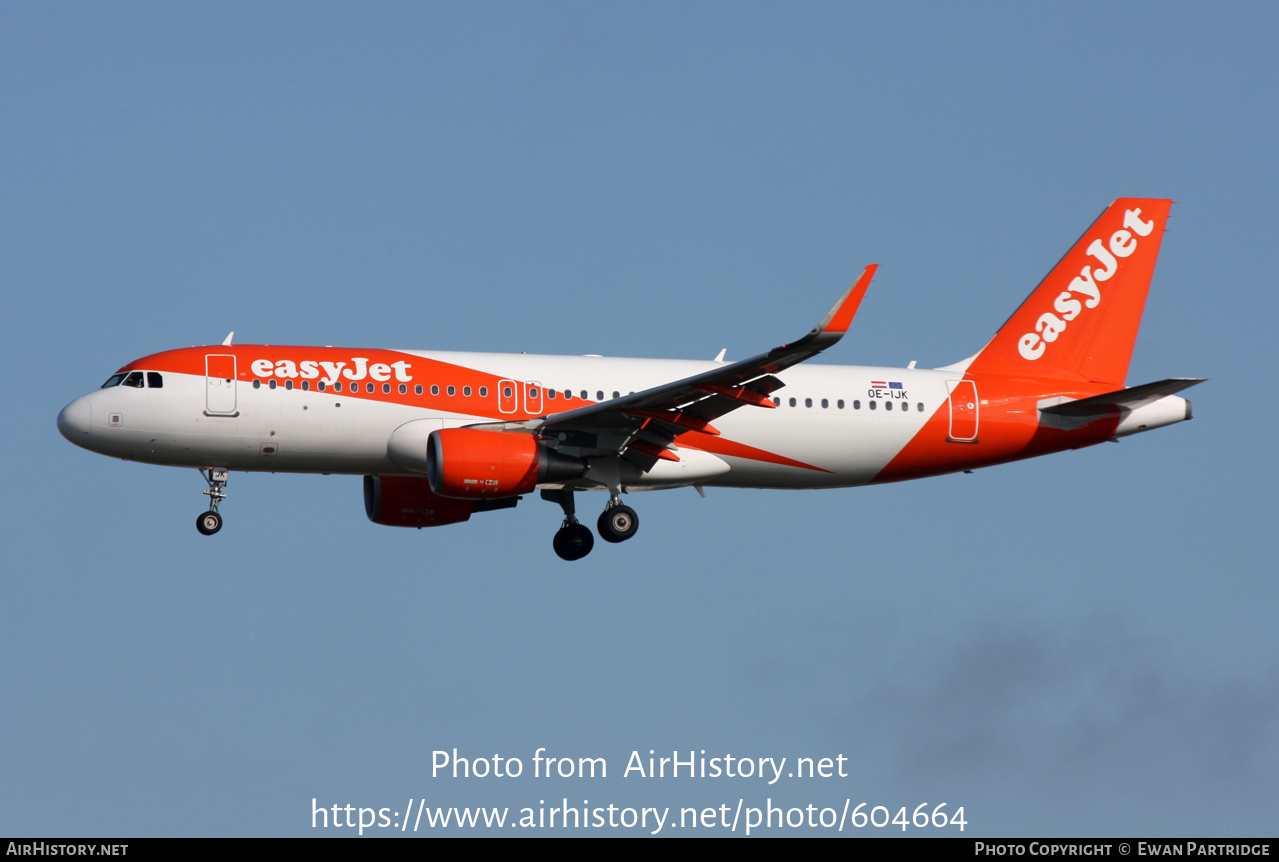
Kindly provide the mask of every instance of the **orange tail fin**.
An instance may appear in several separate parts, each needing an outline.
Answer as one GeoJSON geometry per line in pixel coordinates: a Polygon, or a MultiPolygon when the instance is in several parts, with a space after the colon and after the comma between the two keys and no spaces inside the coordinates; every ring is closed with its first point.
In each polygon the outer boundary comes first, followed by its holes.
{"type": "Polygon", "coordinates": [[[1125,198],[1111,204],[1058,263],[968,367],[968,373],[980,377],[983,373],[1075,377],[1122,387],[1125,380],[1171,204],[1170,200],[1125,198]]]}

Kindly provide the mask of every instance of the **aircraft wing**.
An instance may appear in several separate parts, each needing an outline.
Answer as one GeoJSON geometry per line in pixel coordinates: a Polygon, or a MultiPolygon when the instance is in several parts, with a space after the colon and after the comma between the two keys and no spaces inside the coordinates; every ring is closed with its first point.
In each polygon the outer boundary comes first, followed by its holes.
{"type": "MultiPolygon", "coordinates": [[[[767,396],[784,385],[773,375],[806,360],[838,342],[849,327],[878,265],[869,265],[810,333],[793,343],[785,344],[759,355],[637,393],[524,422],[501,424],[509,430],[530,430],[563,446],[577,447],[588,455],[621,453],[646,472],[659,459],[680,460],[669,448],[677,436],[690,430],[719,435],[711,421],[744,406],[771,408],[778,406],[767,396]]],[[[471,427],[495,427],[487,423],[471,427]]]]}

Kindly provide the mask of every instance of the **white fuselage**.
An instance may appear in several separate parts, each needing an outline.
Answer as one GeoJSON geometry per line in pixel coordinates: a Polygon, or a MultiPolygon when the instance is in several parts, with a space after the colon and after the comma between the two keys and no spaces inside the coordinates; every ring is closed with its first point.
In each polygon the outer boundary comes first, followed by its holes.
{"type": "MultiPolygon", "coordinates": [[[[717,367],[714,362],[623,358],[399,351],[428,361],[429,377],[412,368],[410,385],[427,387],[416,405],[413,387],[397,401],[375,400],[364,392],[301,390],[301,380],[264,378],[234,380],[215,413],[210,413],[210,385],[203,374],[163,372],[163,388],[112,387],[95,391],[70,404],[59,422],[86,424],[72,439],[95,452],[158,464],[252,471],[403,475],[407,471],[388,456],[388,442],[399,427],[426,419],[425,428],[461,426],[506,418],[495,393],[463,395],[463,387],[440,368],[474,369],[515,384],[517,400],[537,396],[541,405],[517,403],[520,412],[552,414],[681,379],[717,367]],[[439,386],[440,396],[428,398],[429,386],[439,386]]],[[[947,382],[963,375],[946,371],[807,365],[779,374],[786,386],[774,393],[778,409],[742,408],[717,420],[718,440],[696,435],[706,443],[729,442],[779,456],[769,461],[722,450],[712,455],[681,439],[679,463],[663,462],[627,484],[636,488],[692,484],[787,488],[851,486],[870,482],[947,402],[947,382]]]]}

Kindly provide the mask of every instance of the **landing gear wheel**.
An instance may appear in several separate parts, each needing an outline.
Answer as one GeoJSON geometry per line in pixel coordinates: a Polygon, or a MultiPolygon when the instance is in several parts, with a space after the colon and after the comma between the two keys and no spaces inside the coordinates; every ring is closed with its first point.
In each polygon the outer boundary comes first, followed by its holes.
{"type": "Polygon", "coordinates": [[[634,536],[638,528],[638,517],[634,510],[627,506],[619,504],[606,509],[601,515],[596,526],[602,539],[611,543],[620,543],[634,536]]]}
{"type": "Polygon", "coordinates": [[[216,533],[222,528],[223,520],[218,512],[210,510],[199,515],[196,525],[199,532],[203,535],[210,536],[216,533]]]}
{"type": "Polygon", "coordinates": [[[218,532],[222,528],[223,520],[217,510],[220,504],[227,496],[225,490],[228,474],[226,468],[207,468],[200,471],[208,486],[203,493],[209,497],[209,510],[198,516],[197,521],[197,529],[202,535],[210,536],[218,532]]]}
{"type": "Polygon", "coordinates": [[[588,528],[578,523],[574,523],[563,527],[555,534],[553,541],[554,550],[559,557],[567,561],[573,561],[583,558],[593,549],[594,537],[588,528]]]}

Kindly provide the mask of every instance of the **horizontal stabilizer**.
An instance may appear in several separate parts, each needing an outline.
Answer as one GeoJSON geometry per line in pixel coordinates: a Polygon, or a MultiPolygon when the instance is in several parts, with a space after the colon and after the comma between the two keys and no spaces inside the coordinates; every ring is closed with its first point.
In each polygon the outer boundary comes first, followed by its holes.
{"type": "Polygon", "coordinates": [[[1199,383],[1204,382],[1205,378],[1172,378],[1112,392],[1041,408],[1041,413],[1073,418],[1095,418],[1102,415],[1132,411],[1165,397],[1187,389],[1199,383]]]}

